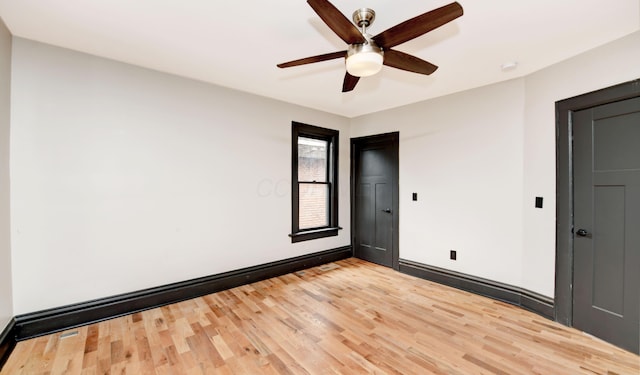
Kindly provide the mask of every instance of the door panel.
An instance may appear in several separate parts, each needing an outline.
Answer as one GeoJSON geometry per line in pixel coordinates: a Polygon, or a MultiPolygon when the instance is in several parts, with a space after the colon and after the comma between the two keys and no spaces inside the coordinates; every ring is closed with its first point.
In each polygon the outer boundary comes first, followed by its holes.
{"type": "Polygon", "coordinates": [[[352,139],[352,167],[354,202],[352,213],[353,217],[353,244],[356,257],[390,267],[397,267],[398,259],[397,250],[397,217],[398,205],[397,198],[398,142],[397,133],[386,135],[352,139]]]}
{"type": "Polygon", "coordinates": [[[640,97],[574,112],[573,118],[574,150],[574,224],[575,230],[574,251],[573,325],[624,348],[639,353],[640,335],[640,97]]]}
{"type": "Polygon", "coordinates": [[[611,314],[622,316],[624,304],[624,245],[624,211],[625,191],[624,186],[596,186],[594,188],[594,228],[597,228],[597,234],[593,238],[593,281],[592,302],[593,306],[611,314]]]}
{"type": "Polygon", "coordinates": [[[393,226],[392,221],[392,202],[391,204],[392,193],[389,188],[389,183],[386,181],[382,183],[376,183],[375,188],[375,195],[376,195],[374,211],[376,215],[375,216],[376,249],[383,251],[391,251],[393,235],[392,230],[393,226]]]}
{"type": "Polygon", "coordinates": [[[357,244],[360,248],[355,250],[362,252],[362,248],[370,249],[373,243],[372,238],[373,232],[365,229],[373,225],[371,220],[373,212],[373,208],[370,202],[373,195],[373,185],[369,183],[360,183],[358,186],[357,197],[358,201],[356,205],[359,210],[359,215],[356,215],[356,231],[359,235],[359,240],[357,244]]]}

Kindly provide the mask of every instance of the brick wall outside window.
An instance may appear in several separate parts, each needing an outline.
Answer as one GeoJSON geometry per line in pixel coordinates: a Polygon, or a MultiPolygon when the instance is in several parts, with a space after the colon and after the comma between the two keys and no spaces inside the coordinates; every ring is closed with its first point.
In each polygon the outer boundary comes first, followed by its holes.
{"type": "MultiPolygon", "coordinates": [[[[299,200],[300,201],[299,224],[301,229],[326,226],[328,225],[328,212],[327,185],[307,185],[301,184],[299,200]],[[306,185],[312,189],[305,189],[306,185]]],[[[300,158],[305,160],[299,164],[301,168],[308,169],[304,172],[311,172],[306,175],[317,175],[326,169],[325,159],[309,158],[300,158]]]]}

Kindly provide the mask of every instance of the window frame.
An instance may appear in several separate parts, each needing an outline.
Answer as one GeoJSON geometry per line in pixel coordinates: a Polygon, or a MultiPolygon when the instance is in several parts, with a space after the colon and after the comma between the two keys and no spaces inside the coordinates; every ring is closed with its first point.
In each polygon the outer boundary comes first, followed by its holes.
{"type": "Polygon", "coordinates": [[[338,230],[343,229],[338,226],[338,179],[339,131],[292,121],[292,146],[291,189],[292,205],[291,216],[292,230],[290,235],[292,243],[333,236],[338,236],[338,230]],[[319,227],[304,229],[300,229],[300,183],[319,183],[312,181],[299,181],[298,176],[298,141],[299,137],[309,138],[327,141],[327,181],[320,183],[328,185],[328,200],[327,204],[328,214],[328,225],[319,227]]]}

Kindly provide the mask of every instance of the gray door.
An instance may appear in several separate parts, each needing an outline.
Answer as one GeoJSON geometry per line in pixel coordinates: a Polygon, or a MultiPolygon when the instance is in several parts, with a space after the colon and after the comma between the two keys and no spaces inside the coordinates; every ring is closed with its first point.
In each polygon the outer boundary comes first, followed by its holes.
{"type": "Polygon", "coordinates": [[[352,213],[353,243],[355,256],[385,266],[397,268],[398,258],[397,252],[398,210],[398,133],[352,139],[352,195],[353,209],[352,213]]]}
{"type": "Polygon", "coordinates": [[[574,151],[574,267],[573,326],[633,352],[639,353],[640,325],[640,104],[640,97],[573,112],[574,151]]]}

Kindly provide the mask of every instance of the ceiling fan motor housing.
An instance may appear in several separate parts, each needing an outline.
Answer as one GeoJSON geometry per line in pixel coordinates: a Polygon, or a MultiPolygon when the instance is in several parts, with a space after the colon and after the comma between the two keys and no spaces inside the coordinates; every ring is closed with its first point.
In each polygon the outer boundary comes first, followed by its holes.
{"type": "Polygon", "coordinates": [[[375,18],[375,13],[372,9],[368,8],[362,8],[355,10],[352,16],[353,22],[358,26],[362,28],[366,28],[370,26],[373,22],[375,18]]]}

